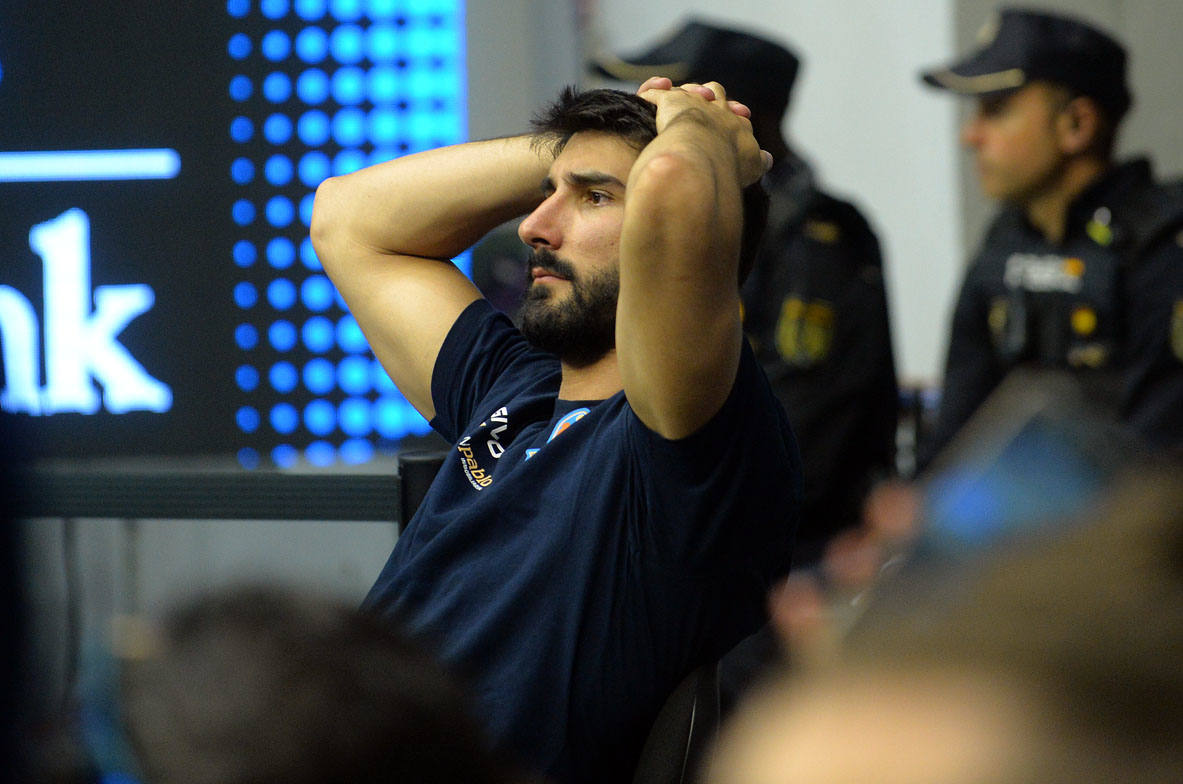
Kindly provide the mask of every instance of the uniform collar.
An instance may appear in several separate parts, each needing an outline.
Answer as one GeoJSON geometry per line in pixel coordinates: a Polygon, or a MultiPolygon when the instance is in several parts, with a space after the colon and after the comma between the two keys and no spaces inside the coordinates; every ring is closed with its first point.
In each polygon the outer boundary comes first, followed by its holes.
{"type": "Polygon", "coordinates": [[[1112,167],[1086,188],[1069,207],[1068,224],[1070,234],[1089,222],[1096,219],[1098,211],[1109,208],[1126,200],[1132,195],[1153,182],[1152,168],[1147,158],[1135,158],[1112,167]]]}
{"type": "MultiPolygon", "coordinates": [[[[1153,183],[1152,167],[1148,159],[1139,157],[1114,165],[1089,185],[1069,206],[1066,232],[1064,242],[1068,242],[1086,232],[1090,222],[1099,221],[1107,225],[1115,212],[1111,206],[1121,204],[1143,188],[1153,183]]],[[[1021,207],[1011,205],[1004,208],[1000,215],[1000,222],[1033,237],[1042,239],[1043,235],[1028,220],[1024,211],[1021,207]]]]}

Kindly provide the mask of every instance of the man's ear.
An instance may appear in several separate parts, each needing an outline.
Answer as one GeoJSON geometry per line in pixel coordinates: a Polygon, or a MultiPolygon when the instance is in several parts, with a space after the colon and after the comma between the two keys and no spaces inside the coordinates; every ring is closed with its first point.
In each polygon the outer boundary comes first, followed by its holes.
{"type": "Polygon", "coordinates": [[[1099,106],[1088,96],[1077,96],[1067,103],[1059,112],[1056,123],[1059,142],[1062,152],[1071,155],[1080,154],[1090,149],[1096,140],[1102,122],[1099,106]]]}

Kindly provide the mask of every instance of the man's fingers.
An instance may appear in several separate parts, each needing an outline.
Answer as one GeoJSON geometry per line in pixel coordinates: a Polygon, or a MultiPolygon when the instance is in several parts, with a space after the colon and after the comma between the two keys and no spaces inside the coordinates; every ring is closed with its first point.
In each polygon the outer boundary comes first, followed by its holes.
{"type": "Polygon", "coordinates": [[[722,85],[717,82],[709,82],[705,84],[693,83],[686,83],[679,85],[675,88],[671,80],[666,77],[651,77],[640,85],[637,91],[638,96],[650,90],[662,90],[666,91],[676,89],[702,98],[708,101],[724,100],[732,113],[747,119],[751,119],[751,111],[745,104],[725,98],[726,94],[722,85]]]}
{"type": "Polygon", "coordinates": [[[644,81],[637,90],[637,94],[640,95],[649,90],[670,90],[673,86],[672,80],[666,77],[657,76],[653,76],[644,81]]]}
{"type": "Polygon", "coordinates": [[[686,92],[697,95],[708,101],[724,101],[732,113],[751,120],[751,109],[739,101],[727,100],[725,90],[719,82],[709,82],[704,84],[690,83],[679,85],[678,88],[686,92]]]}
{"type": "Polygon", "coordinates": [[[744,118],[751,119],[751,111],[746,105],[734,100],[728,100],[727,102],[728,106],[733,113],[744,118]]]}
{"type": "Polygon", "coordinates": [[[688,83],[679,85],[679,89],[692,94],[697,95],[709,101],[714,101],[717,97],[715,92],[705,85],[694,83],[688,83]]]}
{"type": "Polygon", "coordinates": [[[722,101],[726,101],[726,92],[723,86],[718,81],[711,81],[704,84],[705,87],[711,91],[714,97],[722,101]]]}

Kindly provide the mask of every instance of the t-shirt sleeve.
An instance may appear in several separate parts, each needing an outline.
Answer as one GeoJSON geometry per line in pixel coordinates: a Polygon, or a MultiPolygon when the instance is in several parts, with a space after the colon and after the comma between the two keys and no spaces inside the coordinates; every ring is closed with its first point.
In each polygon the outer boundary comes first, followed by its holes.
{"type": "Polygon", "coordinates": [[[632,417],[629,430],[630,446],[637,456],[635,466],[645,509],[633,541],[647,559],[663,562],[701,574],[747,566],[764,573],[786,568],[798,517],[801,489],[801,464],[796,443],[783,410],[745,340],[735,384],[719,412],[697,432],[685,438],[670,441],[648,429],[637,417],[632,417]]]}
{"type": "Polygon", "coordinates": [[[457,440],[479,405],[505,371],[516,364],[531,361],[542,361],[542,357],[532,349],[506,316],[482,299],[471,303],[457,319],[445,339],[433,370],[431,392],[436,414],[431,423],[432,427],[449,441],[457,440]]]}

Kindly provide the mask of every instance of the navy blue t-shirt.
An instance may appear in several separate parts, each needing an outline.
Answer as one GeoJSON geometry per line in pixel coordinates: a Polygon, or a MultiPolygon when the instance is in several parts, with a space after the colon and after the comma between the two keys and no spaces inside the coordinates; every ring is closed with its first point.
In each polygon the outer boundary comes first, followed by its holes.
{"type": "Polygon", "coordinates": [[[505,317],[479,300],[462,313],[443,344],[433,375],[434,427],[455,446],[365,601],[366,608],[397,620],[436,647],[440,656],[470,681],[480,717],[497,746],[560,781],[628,781],[649,728],[669,691],[695,666],[718,657],[763,622],[766,589],[788,566],[800,487],[800,458],[783,412],[746,344],[733,392],[717,415],[695,434],[672,442],[652,432],[635,416],[622,392],[599,402],[558,400],[561,372],[556,358],[532,348],[505,317]]]}

